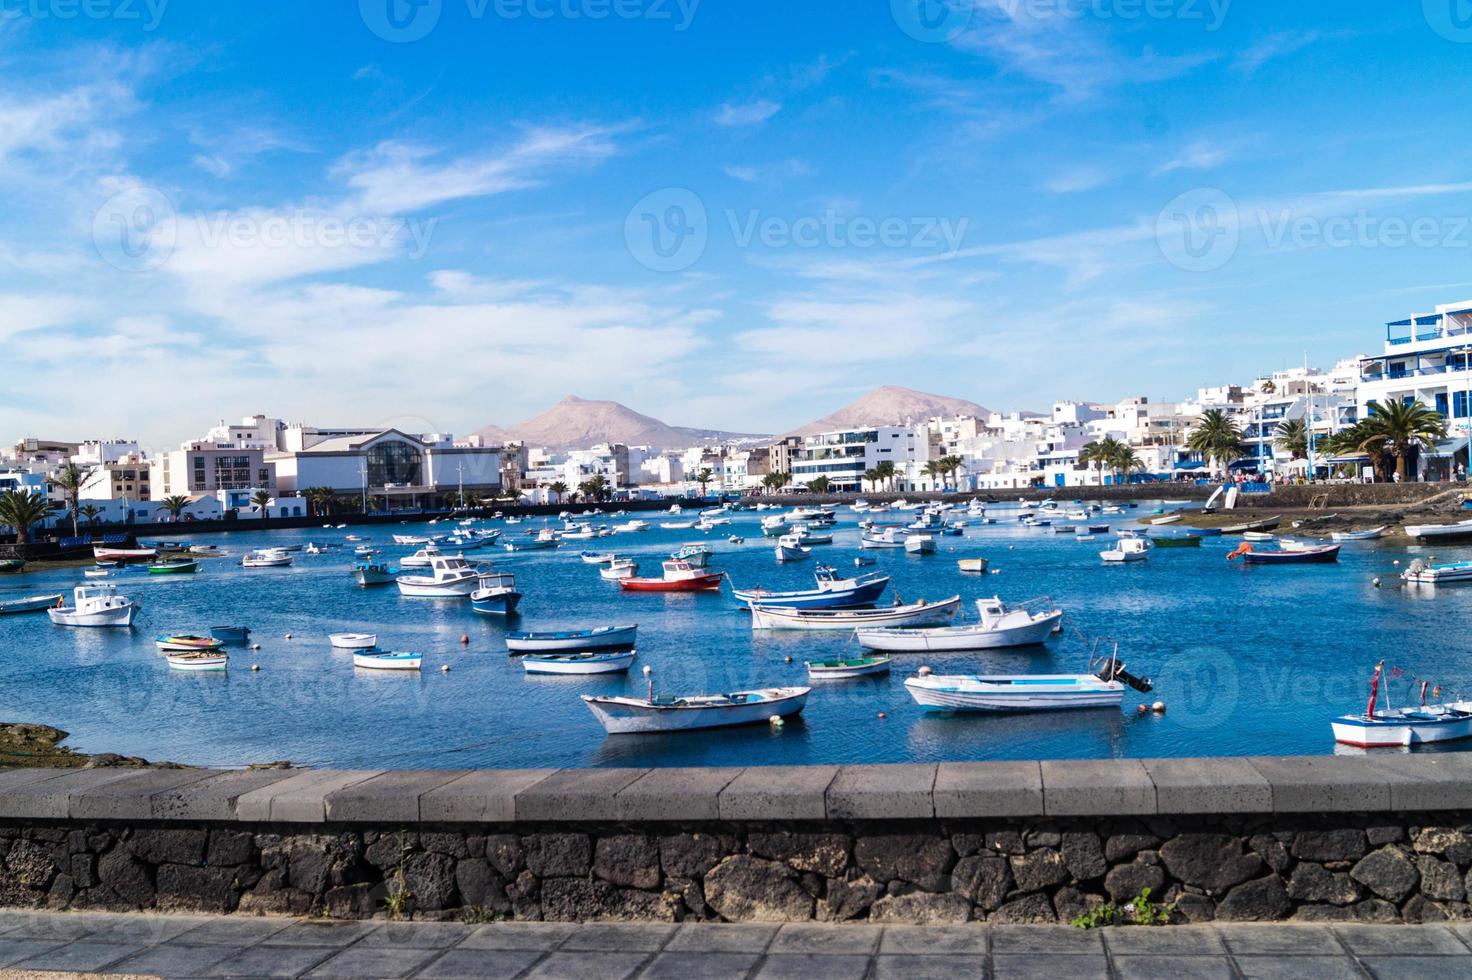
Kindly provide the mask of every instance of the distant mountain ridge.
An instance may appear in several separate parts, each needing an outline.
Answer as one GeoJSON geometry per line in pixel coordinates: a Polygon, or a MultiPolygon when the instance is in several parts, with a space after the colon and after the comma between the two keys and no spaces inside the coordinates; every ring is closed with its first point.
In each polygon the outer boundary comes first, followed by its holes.
{"type": "Polygon", "coordinates": [[[991,411],[968,400],[922,392],[898,386],[886,385],[874,389],[848,405],[829,415],[794,430],[790,435],[808,435],[829,431],[879,425],[898,425],[910,421],[918,421],[937,416],[971,415],[985,418],[991,411]]]}
{"type": "Polygon", "coordinates": [[[681,448],[702,444],[764,437],[760,434],[727,432],[719,430],[672,426],[652,417],[640,414],[615,401],[588,400],[569,395],[545,412],[505,429],[490,425],[475,433],[490,442],[520,441],[528,445],[560,449],[587,448],[599,443],[621,443],[627,445],[647,445],[662,449],[681,448]]]}

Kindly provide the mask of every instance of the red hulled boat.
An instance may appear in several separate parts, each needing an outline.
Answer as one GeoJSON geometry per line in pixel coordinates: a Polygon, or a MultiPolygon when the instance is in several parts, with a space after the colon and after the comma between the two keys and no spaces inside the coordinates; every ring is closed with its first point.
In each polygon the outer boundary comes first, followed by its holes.
{"type": "Polygon", "coordinates": [[[619,580],[620,587],[628,591],[655,592],[681,592],[718,590],[724,577],[723,573],[708,573],[692,566],[689,562],[681,560],[670,560],[663,563],[663,578],[628,578],[619,580]]]}

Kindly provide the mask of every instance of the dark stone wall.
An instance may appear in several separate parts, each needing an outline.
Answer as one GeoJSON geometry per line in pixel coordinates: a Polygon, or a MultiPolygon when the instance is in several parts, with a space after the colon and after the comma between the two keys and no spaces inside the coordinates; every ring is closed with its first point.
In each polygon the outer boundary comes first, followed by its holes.
{"type": "Polygon", "coordinates": [[[1472,917],[1472,813],[1415,816],[1192,818],[786,824],[417,827],[413,830],[232,824],[0,823],[0,905],[27,908],[185,911],[246,914],[317,914],[351,919],[383,914],[397,895],[406,914],[429,919],[803,921],[1043,923],[1068,920],[1105,901],[1123,906],[1148,886],[1154,901],[1174,904],[1175,922],[1299,920],[1415,923],[1472,917]]]}

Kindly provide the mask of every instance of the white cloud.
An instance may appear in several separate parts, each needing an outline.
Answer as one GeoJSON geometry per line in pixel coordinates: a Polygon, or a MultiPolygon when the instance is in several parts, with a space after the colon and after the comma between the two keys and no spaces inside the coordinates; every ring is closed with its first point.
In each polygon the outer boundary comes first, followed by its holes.
{"type": "Polygon", "coordinates": [[[1207,140],[1197,140],[1187,145],[1174,156],[1154,169],[1151,174],[1158,176],[1181,170],[1204,170],[1216,168],[1229,159],[1232,151],[1228,146],[1207,140]]]}
{"type": "Polygon", "coordinates": [[[233,171],[233,165],[217,156],[200,154],[193,157],[193,162],[202,169],[214,176],[222,179],[230,176],[233,171]]]}
{"type": "MultiPolygon", "coordinates": [[[[72,295],[0,293],[0,339],[7,339],[27,331],[56,327],[72,323],[95,311],[95,303],[72,295]]],[[[6,372],[12,379],[16,372],[6,372]]]]}
{"type": "Polygon", "coordinates": [[[760,100],[744,104],[725,103],[713,119],[718,125],[726,127],[742,127],[758,125],[768,120],[782,109],[782,104],[766,100],[760,100]]]}
{"type": "Polygon", "coordinates": [[[1250,74],[1270,60],[1292,54],[1318,41],[1322,37],[1319,31],[1287,31],[1269,35],[1261,39],[1245,50],[1235,59],[1233,67],[1242,72],[1250,74]]]}
{"type": "Polygon", "coordinates": [[[1078,193],[1099,188],[1111,182],[1113,178],[1109,172],[1094,166],[1085,165],[1076,167],[1057,173],[1043,183],[1043,188],[1051,193],[1060,194],[1078,193]]]}

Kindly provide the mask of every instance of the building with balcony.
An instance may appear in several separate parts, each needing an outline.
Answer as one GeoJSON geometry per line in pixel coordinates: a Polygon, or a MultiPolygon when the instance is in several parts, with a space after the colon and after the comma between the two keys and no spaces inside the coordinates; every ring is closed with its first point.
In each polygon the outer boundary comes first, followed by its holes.
{"type": "Polygon", "coordinates": [[[860,492],[865,489],[862,474],[886,461],[895,465],[897,489],[910,489],[906,485],[911,463],[923,463],[930,458],[930,434],[927,424],[916,426],[881,426],[845,431],[828,432],[805,437],[801,447],[793,456],[790,470],[794,484],[803,484],[825,476],[832,492],[860,492]]]}

